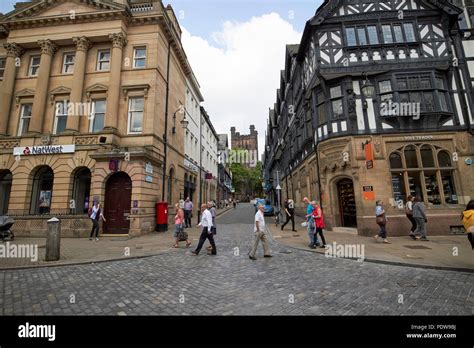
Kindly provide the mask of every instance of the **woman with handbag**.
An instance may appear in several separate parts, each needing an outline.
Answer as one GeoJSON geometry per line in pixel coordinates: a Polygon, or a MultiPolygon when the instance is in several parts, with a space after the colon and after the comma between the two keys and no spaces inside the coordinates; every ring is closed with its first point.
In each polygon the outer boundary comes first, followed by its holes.
{"type": "Polygon", "coordinates": [[[179,248],[179,242],[182,241],[186,241],[186,247],[190,247],[191,243],[188,238],[188,234],[184,231],[184,223],[185,217],[184,210],[181,208],[179,203],[178,202],[175,206],[176,211],[175,220],[175,229],[174,233],[175,243],[172,248],[179,248]]]}
{"type": "Polygon", "coordinates": [[[415,197],[409,194],[405,208],[406,216],[408,218],[412,225],[409,235],[413,240],[416,240],[415,233],[414,233],[417,227],[417,225],[416,221],[413,216],[413,204],[415,197]]]}
{"type": "Polygon", "coordinates": [[[374,236],[374,237],[377,242],[379,237],[381,237],[382,238],[384,243],[388,244],[392,244],[387,239],[386,225],[387,221],[383,207],[383,201],[381,200],[377,200],[376,203],[375,213],[376,217],[376,223],[380,226],[380,230],[379,234],[374,236]]]}

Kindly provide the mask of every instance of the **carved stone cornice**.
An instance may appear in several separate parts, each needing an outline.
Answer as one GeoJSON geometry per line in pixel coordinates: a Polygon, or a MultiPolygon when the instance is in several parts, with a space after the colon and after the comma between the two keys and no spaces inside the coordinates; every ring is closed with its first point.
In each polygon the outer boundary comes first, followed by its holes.
{"type": "Polygon", "coordinates": [[[48,39],[44,39],[46,40],[39,40],[38,43],[40,45],[42,54],[52,55],[55,53],[58,48],[58,46],[52,41],[48,39]]]}
{"type": "Polygon", "coordinates": [[[92,44],[88,38],[84,36],[80,36],[82,37],[74,37],[72,38],[73,42],[76,46],[76,50],[79,51],[87,52],[92,45],[92,44]]]}
{"type": "Polygon", "coordinates": [[[113,48],[118,48],[122,49],[127,43],[127,39],[124,33],[119,32],[121,33],[115,33],[109,34],[109,38],[112,42],[113,48]]]}
{"type": "Polygon", "coordinates": [[[11,57],[16,58],[21,57],[21,56],[24,52],[24,50],[19,44],[13,43],[4,43],[4,45],[3,45],[7,52],[7,57],[11,57]]]}

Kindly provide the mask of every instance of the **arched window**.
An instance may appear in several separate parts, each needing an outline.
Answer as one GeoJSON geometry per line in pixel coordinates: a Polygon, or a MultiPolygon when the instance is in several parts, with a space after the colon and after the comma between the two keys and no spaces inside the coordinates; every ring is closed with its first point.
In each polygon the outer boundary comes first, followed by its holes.
{"type": "Polygon", "coordinates": [[[11,191],[12,181],[12,175],[10,171],[9,170],[5,170],[0,172],[0,215],[6,215],[8,212],[9,200],[11,191]]]}
{"type": "MultiPolygon", "coordinates": [[[[396,201],[402,200],[406,202],[407,195],[420,196],[426,204],[438,205],[445,204],[457,204],[458,200],[455,188],[453,175],[454,171],[451,160],[450,154],[444,150],[439,151],[436,157],[434,156],[433,147],[426,144],[407,145],[402,153],[399,149],[391,153],[389,157],[391,171],[393,195],[396,201]],[[418,150],[421,158],[421,163],[419,163],[417,155],[418,150]],[[406,163],[406,168],[402,167],[403,161],[406,163]],[[434,161],[437,156],[437,163],[434,161]]],[[[435,146],[436,151],[440,148],[435,146]]]]}
{"type": "Polygon", "coordinates": [[[431,147],[427,145],[423,145],[422,147],[421,145],[420,151],[422,162],[423,167],[426,168],[431,168],[435,167],[435,166],[432,149],[431,147]]]}
{"type": "Polygon", "coordinates": [[[400,153],[396,152],[397,153],[392,153],[389,158],[390,162],[390,166],[392,170],[393,169],[403,168],[402,159],[400,153]]]}
{"type": "Polygon", "coordinates": [[[36,172],[33,179],[32,192],[31,207],[30,212],[33,214],[48,214],[50,213],[53,188],[54,174],[52,170],[49,166],[41,166],[36,172]]]}
{"type": "Polygon", "coordinates": [[[174,175],[174,171],[171,167],[169,174],[168,183],[168,198],[167,200],[168,204],[172,204],[173,194],[172,196],[173,185],[174,175]]]}
{"type": "Polygon", "coordinates": [[[452,167],[451,158],[450,154],[446,151],[440,151],[438,154],[438,162],[440,167],[452,167]]]}
{"type": "Polygon", "coordinates": [[[410,145],[405,148],[404,154],[407,168],[419,168],[418,163],[415,146],[410,145]]]}
{"type": "Polygon", "coordinates": [[[75,205],[70,206],[72,214],[85,214],[88,212],[90,200],[91,173],[88,168],[82,168],[77,170],[74,176],[73,193],[72,199],[75,205]]]}

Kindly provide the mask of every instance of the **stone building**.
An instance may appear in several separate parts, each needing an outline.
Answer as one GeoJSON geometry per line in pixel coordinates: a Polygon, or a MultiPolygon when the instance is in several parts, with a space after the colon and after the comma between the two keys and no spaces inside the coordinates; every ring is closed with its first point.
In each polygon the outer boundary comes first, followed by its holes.
{"type": "MultiPolygon", "coordinates": [[[[247,150],[252,153],[248,154],[253,158],[258,159],[258,131],[256,131],[254,125],[250,125],[249,130],[250,128],[250,133],[245,135],[237,132],[235,127],[231,127],[231,150],[242,149],[247,150]]],[[[247,167],[254,166],[254,161],[249,160],[247,163],[244,163],[247,167]]]]}
{"type": "Polygon", "coordinates": [[[218,176],[217,199],[218,202],[231,198],[232,190],[232,176],[230,168],[230,164],[227,159],[228,159],[229,148],[228,135],[226,134],[218,134],[219,139],[218,146],[218,176]]]}
{"type": "Polygon", "coordinates": [[[374,235],[378,229],[374,216],[375,200],[384,200],[389,221],[388,230],[390,235],[407,235],[410,225],[403,209],[409,194],[421,196],[427,208],[429,234],[447,234],[460,232],[460,213],[474,196],[474,173],[472,161],[474,155],[473,84],[473,57],[471,27],[462,29],[457,18],[464,11],[448,1],[371,1],[326,0],[307,23],[300,44],[287,46],[285,68],[281,73],[280,84],[267,127],[264,168],[267,181],[274,177],[277,170],[281,171],[282,198],[293,198],[302,212],[302,199],[306,196],[321,202],[329,229],[340,227],[357,228],[360,235],[374,235]]]}
{"type": "Polygon", "coordinates": [[[177,202],[184,191],[184,134],[182,114],[176,113],[185,103],[186,80],[191,78],[191,70],[181,43],[181,31],[172,7],[164,6],[160,0],[135,1],[131,0],[91,0],[85,1],[35,0],[27,3],[18,3],[16,9],[0,18],[0,180],[1,211],[16,217],[15,232],[21,235],[43,235],[48,217],[57,216],[62,219],[62,235],[67,236],[85,236],[90,229],[87,211],[94,200],[102,202],[107,221],[102,228],[105,233],[134,235],[155,231],[155,203],[159,201],[177,202]]]}

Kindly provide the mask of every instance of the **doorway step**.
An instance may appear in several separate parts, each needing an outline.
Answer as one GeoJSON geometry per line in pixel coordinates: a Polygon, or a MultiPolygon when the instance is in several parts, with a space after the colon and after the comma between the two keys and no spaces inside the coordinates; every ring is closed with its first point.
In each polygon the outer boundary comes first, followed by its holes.
{"type": "Polygon", "coordinates": [[[356,235],[358,234],[357,229],[358,228],[340,227],[333,227],[332,230],[332,232],[343,233],[353,234],[356,235]]]}

